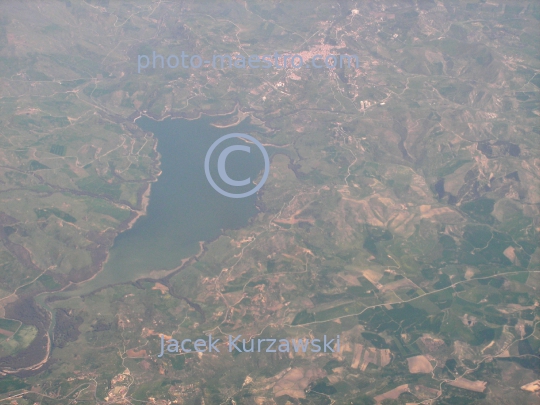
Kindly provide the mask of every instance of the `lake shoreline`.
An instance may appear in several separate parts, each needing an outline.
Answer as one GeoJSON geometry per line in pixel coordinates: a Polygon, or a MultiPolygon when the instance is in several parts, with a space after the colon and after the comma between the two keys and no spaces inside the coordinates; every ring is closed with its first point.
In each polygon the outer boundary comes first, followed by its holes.
{"type": "Polygon", "coordinates": [[[113,242],[99,270],[89,278],[69,287],[70,291],[82,289],[82,294],[89,294],[95,283],[96,288],[114,284],[122,278],[132,281],[145,277],[160,278],[166,274],[174,272],[179,266],[174,264],[175,258],[179,258],[180,267],[192,257],[200,254],[200,247],[195,251],[195,247],[202,239],[207,243],[219,238],[223,233],[223,229],[235,229],[249,225],[250,217],[261,211],[261,207],[254,200],[238,202],[222,201],[216,206],[217,201],[213,191],[209,194],[204,185],[189,193],[193,196],[178,196],[183,190],[194,190],[188,186],[193,180],[197,184],[206,183],[205,176],[201,177],[197,170],[191,174],[193,165],[200,159],[204,159],[208,142],[214,132],[212,128],[222,132],[227,129],[241,124],[239,132],[249,131],[251,124],[246,119],[250,114],[239,114],[237,105],[233,111],[209,116],[200,112],[197,117],[206,117],[197,124],[195,118],[184,120],[184,123],[175,124],[167,121],[170,115],[156,119],[142,112],[133,118],[134,123],[145,117],[146,121],[138,125],[139,129],[150,135],[153,139],[155,156],[154,171],[160,170],[154,178],[139,189],[137,209],[132,209],[131,216],[118,227],[113,238],[113,242]],[[218,116],[230,116],[236,115],[235,124],[217,125],[211,120],[218,116]],[[117,275],[102,276],[103,271],[109,266],[113,266],[117,275]],[[182,206],[190,210],[188,216],[177,213],[174,207],[182,206]],[[194,131],[203,131],[204,136],[195,138],[185,135],[194,131]],[[221,211],[230,213],[219,217],[217,221],[214,212],[221,211]],[[188,156],[189,163],[178,163],[182,156],[188,156]],[[155,197],[157,205],[149,212],[149,206],[155,197]],[[87,284],[98,277],[105,277],[99,281],[87,284]],[[138,225],[142,217],[148,217],[143,224],[138,225]],[[140,256],[140,252],[148,250],[148,254],[140,256]],[[177,249],[170,241],[177,240],[177,249]],[[179,136],[170,137],[169,135],[178,133],[180,130],[179,136]],[[124,237],[129,230],[134,232],[124,237]],[[121,273],[125,273],[125,277],[117,276],[121,273]],[[203,221],[200,227],[197,221],[203,221]],[[206,201],[202,206],[199,201],[206,201]],[[190,237],[199,238],[193,241],[190,237]],[[156,196],[154,189],[158,187],[156,196]],[[164,221],[164,215],[169,218],[164,221]],[[208,212],[210,206],[214,207],[208,212]],[[119,237],[124,238],[118,242],[119,237]],[[155,246],[157,250],[149,247],[155,246]]]}

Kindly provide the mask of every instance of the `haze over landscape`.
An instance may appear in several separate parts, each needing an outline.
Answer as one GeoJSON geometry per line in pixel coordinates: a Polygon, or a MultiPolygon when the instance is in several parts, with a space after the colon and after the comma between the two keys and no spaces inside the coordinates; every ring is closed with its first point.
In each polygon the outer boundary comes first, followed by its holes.
{"type": "Polygon", "coordinates": [[[228,404],[349,404],[360,405],[431,404],[537,404],[540,400],[540,119],[540,4],[536,1],[433,0],[307,1],[233,1],[9,0],[0,2],[0,392],[0,404],[228,404]],[[234,183],[249,178],[237,194],[263,183],[261,190],[245,198],[229,198],[217,189],[233,193],[234,183]],[[278,53],[281,66],[255,67],[254,58],[278,53]],[[189,67],[166,68],[171,55],[190,54],[189,67]],[[231,55],[231,66],[210,63],[216,55],[231,55]],[[232,138],[211,149],[221,138],[235,132],[256,138],[232,138]],[[345,56],[358,59],[358,66],[338,63],[345,56]],[[202,67],[193,67],[193,55],[200,55],[202,67]],[[148,66],[141,69],[141,55],[148,55],[148,66]],[[261,146],[269,156],[269,167],[265,167],[261,146]]]}

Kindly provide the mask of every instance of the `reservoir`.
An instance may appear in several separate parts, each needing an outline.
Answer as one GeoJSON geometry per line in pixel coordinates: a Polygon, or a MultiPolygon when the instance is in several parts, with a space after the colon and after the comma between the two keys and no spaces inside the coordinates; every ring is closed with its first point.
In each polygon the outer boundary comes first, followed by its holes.
{"type": "MultiPolygon", "coordinates": [[[[161,172],[157,182],[152,183],[147,215],[140,217],[131,228],[117,236],[104,269],[92,279],[81,284],[80,288],[70,292],[70,296],[88,293],[106,285],[131,281],[147,276],[152,270],[170,270],[178,267],[183,259],[198,253],[200,241],[209,241],[217,238],[225,229],[235,229],[246,226],[250,218],[258,212],[256,206],[257,194],[239,199],[225,197],[211,187],[204,172],[204,160],[207,152],[214,141],[224,135],[232,133],[246,133],[260,139],[256,132],[258,128],[252,125],[248,119],[235,126],[220,128],[212,125],[216,118],[205,116],[195,120],[173,119],[157,121],[144,116],[135,121],[143,131],[152,132],[158,141],[157,150],[161,156],[161,172]]],[[[260,176],[264,168],[262,154],[253,146],[250,153],[239,151],[232,152],[226,160],[226,171],[229,177],[235,180],[252,179],[252,183],[260,176]]],[[[213,154],[210,163],[210,172],[218,185],[227,188],[226,184],[221,181],[217,172],[217,162],[220,150],[230,145],[249,145],[237,137],[224,142],[213,154]]],[[[237,194],[251,189],[256,185],[237,187],[237,194]]]]}

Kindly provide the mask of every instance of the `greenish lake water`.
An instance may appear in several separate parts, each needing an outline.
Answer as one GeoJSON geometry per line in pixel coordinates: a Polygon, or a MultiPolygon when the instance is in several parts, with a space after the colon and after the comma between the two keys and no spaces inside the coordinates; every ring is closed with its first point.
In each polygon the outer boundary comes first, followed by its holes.
{"type": "MultiPolygon", "coordinates": [[[[199,251],[199,241],[209,241],[219,236],[223,229],[235,229],[246,226],[250,218],[256,214],[256,194],[242,199],[233,199],[221,195],[210,186],[204,172],[204,161],[207,150],[216,139],[231,132],[253,134],[257,129],[246,120],[234,127],[220,128],[211,125],[217,118],[203,117],[195,120],[171,119],[156,121],[144,116],[135,121],[142,130],[154,133],[158,140],[157,149],[161,156],[161,174],[156,182],[152,184],[147,215],[139,218],[132,228],[118,235],[110,252],[109,258],[102,271],[68,295],[81,295],[110,284],[132,281],[145,276],[153,270],[173,269],[179,266],[184,258],[194,255],[199,251]]],[[[226,173],[234,180],[257,179],[264,168],[263,156],[253,144],[250,153],[238,151],[232,152],[226,161],[226,173]]],[[[252,189],[254,185],[232,188],[223,183],[217,173],[217,161],[220,151],[231,144],[247,144],[237,138],[223,142],[214,152],[210,164],[213,178],[219,186],[231,192],[240,193],[252,189]]]]}

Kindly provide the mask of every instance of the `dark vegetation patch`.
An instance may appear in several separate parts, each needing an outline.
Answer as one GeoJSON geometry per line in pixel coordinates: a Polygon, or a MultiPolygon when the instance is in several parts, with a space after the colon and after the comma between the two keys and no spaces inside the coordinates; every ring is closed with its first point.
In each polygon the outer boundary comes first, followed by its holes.
{"type": "Polygon", "coordinates": [[[327,378],[323,378],[325,379],[316,382],[312,385],[311,390],[312,391],[323,394],[328,395],[332,395],[336,393],[338,391],[331,385],[329,385],[329,381],[327,378]]]}
{"type": "Polygon", "coordinates": [[[67,147],[62,145],[55,144],[53,145],[52,145],[50,149],[50,153],[60,156],[65,156],[67,149],[67,147]]]}
{"type": "Polygon", "coordinates": [[[54,331],[54,344],[56,347],[63,348],[69,342],[73,342],[77,340],[80,333],[78,329],[84,320],[81,316],[72,314],[64,309],[56,309],[56,319],[54,331]]]}
{"type": "Polygon", "coordinates": [[[292,323],[292,325],[300,325],[308,323],[313,322],[315,321],[315,317],[313,313],[309,313],[307,310],[303,310],[297,314],[294,319],[292,323]]]}
{"type": "Polygon", "coordinates": [[[494,218],[491,215],[492,210],[493,212],[495,200],[488,198],[483,197],[473,201],[462,204],[460,208],[464,212],[474,219],[480,222],[488,223],[489,224],[493,223],[494,218]]]}
{"type": "Polygon", "coordinates": [[[499,141],[501,140],[493,142],[489,141],[482,141],[477,143],[477,149],[488,158],[496,158],[506,156],[518,157],[521,152],[519,145],[506,141],[499,141]]]}
{"type": "Polygon", "coordinates": [[[391,232],[386,229],[377,227],[366,226],[365,232],[368,234],[365,238],[363,246],[364,248],[375,256],[378,254],[377,242],[386,241],[392,240],[393,236],[392,236],[391,232]]]}
{"type": "Polygon", "coordinates": [[[0,394],[2,394],[13,391],[17,390],[30,388],[30,385],[24,382],[24,381],[12,376],[6,376],[8,377],[3,377],[0,381],[0,394]]]}
{"type": "Polygon", "coordinates": [[[369,332],[362,332],[362,337],[370,342],[375,347],[380,349],[384,349],[389,348],[389,347],[384,338],[383,338],[377,334],[369,332]]]}
{"type": "Polygon", "coordinates": [[[29,164],[29,170],[32,171],[47,169],[51,169],[49,167],[35,160],[31,160],[29,164]]]}

